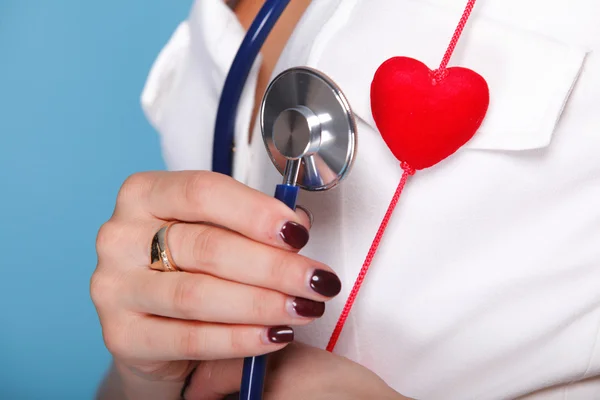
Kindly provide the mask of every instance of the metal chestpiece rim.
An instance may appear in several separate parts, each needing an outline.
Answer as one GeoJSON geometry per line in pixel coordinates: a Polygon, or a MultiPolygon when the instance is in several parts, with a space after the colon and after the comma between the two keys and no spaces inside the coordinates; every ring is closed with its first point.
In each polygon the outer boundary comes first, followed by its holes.
{"type": "Polygon", "coordinates": [[[291,162],[297,167],[296,185],[308,191],[320,191],[330,189],[339,184],[349,174],[356,155],[357,128],[352,111],[346,98],[338,86],[329,78],[320,72],[308,67],[296,67],[281,72],[268,86],[261,105],[260,121],[263,138],[269,156],[280,173],[284,175],[291,162]]]}

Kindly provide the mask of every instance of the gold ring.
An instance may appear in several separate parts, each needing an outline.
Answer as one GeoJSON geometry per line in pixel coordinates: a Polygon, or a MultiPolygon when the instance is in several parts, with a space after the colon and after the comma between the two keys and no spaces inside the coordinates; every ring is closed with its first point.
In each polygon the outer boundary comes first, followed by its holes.
{"type": "Polygon", "coordinates": [[[180,270],[174,262],[167,244],[167,237],[170,227],[178,222],[168,222],[163,225],[155,234],[152,240],[151,246],[150,263],[150,268],[156,270],[164,272],[176,272],[180,270]]]}

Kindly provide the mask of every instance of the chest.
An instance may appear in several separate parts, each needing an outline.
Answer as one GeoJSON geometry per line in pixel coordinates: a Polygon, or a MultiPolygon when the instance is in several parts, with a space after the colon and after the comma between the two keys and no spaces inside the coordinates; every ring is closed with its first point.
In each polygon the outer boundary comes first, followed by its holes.
{"type": "MultiPolygon", "coordinates": [[[[450,64],[470,67],[486,77],[490,85],[490,109],[486,120],[472,142],[446,161],[411,178],[394,213],[340,343],[339,351],[364,363],[394,385],[431,398],[479,398],[477,393],[496,393],[498,398],[524,393],[567,376],[583,376],[588,369],[600,368],[600,355],[590,354],[597,337],[600,270],[600,134],[600,114],[595,111],[600,101],[600,60],[595,52],[600,46],[600,3],[593,1],[479,1],[450,64]],[[559,365],[544,364],[544,360],[562,355],[567,348],[570,353],[559,365]],[[432,387],[429,377],[434,374],[438,380],[432,387]],[[501,387],[508,376],[514,384],[501,387]]],[[[440,62],[466,2],[457,0],[382,0],[321,2],[309,9],[283,54],[277,70],[301,64],[316,67],[335,79],[349,98],[359,123],[357,162],[349,178],[339,188],[327,193],[303,194],[301,201],[315,213],[315,224],[306,254],[332,265],[344,279],[344,294],[329,306],[326,318],[300,336],[323,347],[356,277],[402,173],[397,162],[380,138],[370,113],[369,87],[374,71],[387,58],[399,55],[418,58],[433,68],[440,62]]],[[[251,184],[268,192],[279,179],[256,141],[251,184]]]]}
{"type": "MultiPolygon", "coordinates": [[[[416,242],[440,241],[451,244],[455,240],[477,243],[483,239],[477,227],[484,229],[507,225],[507,233],[523,226],[523,235],[532,225],[547,233],[548,224],[568,226],[580,220],[595,221],[600,171],[597,155],[600,150],[600,116],[595,110],[600,102],[600,61],[595,49],[600,47],[600,3],[591,0],[555,1],[479,0],[450,63],[474,69],[486,78],[490,86],[490,107],[484,123],[473,139],[455,155],[435,167],[419,173],[410,181],[391,230],[399,234],[406,230],[416,242]]],[[[347,237],[360,237],[364,251],[386,208],[401,174],[398,163],[381,140],[371,114],[369,89],[375,69],[388,58],[399,55],[417,58],[433,68],[440,62],[466,3],[462,0],[346,0],[321,2],[310,6],[283,54],[275,71],[298,65],[308,65],[322,70],[338,83],[347,96],[359,122],[357,161],[348,181],[333,193],[306,195],[306,201],[329,198],[337,210],[325,213],[325,221],[368,227],[347,237]]],[[[254,145],[257,161],[263,166],[253,173],[257,186],[265,181],[262,174],[272,170],[257,140],[254,145]]],[[[427,247],[411,245],[419,254],[427,247]]]]}

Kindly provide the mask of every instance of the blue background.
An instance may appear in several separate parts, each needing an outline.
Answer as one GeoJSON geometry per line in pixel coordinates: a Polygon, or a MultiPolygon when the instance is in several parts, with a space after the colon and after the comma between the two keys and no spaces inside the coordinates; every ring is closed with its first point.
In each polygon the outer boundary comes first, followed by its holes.
{"type": "Polygon", "coordinates": [[[142,0],[107,0],[93,1],[71,0],[0,0],[0,268],[0,399],[91,399],[110,359],[104,347],[97,317],[89,295],[89,279],[96,265],[95,239],[98,228],[112,213],[116,193],[122,181],[135,171],[164,168],[157,135],[145,120],[139,105],[139,95],[152,62],[179,22],[186,17],[192,1],[142,0]]]}

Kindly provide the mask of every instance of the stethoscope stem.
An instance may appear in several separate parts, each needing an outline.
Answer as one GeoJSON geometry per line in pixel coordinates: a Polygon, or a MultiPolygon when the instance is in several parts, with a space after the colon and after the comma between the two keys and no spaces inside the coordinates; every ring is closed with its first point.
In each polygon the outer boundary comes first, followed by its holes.
{"type": "Polygon", "coordinates": [[[276,198],[281,201],[293,210],[297,209],[296,208],[296,204],[299,191],[299,187],[287,184],[281,184],[276,186],[275,197],[276,198]]]}
{"type": "Polygon", "coordinates": [[[264,388],[264,383],[266,375],[267,359],[267,355],[262,355],[260,356],[244,358],[242,379],[239,400],[258,400],[262,399],[264,388]]]}
{"type": "MultiPolygon", "coordinates": [[[[295,210],[300,187],[310,191],[328,190],[337,185],[349,171],[355,156],[356,144],[356,125],[348,102],[338,86],[322,73],[307,67],[296,67],[280,73],[270,84],[263,99],[260,116],[262,134],[269,155],[283,176],[283,183],[276,186],[274,197],[286,204],[290,209],[295,210]],[[286,160],[284,170],[281,160],[286,160]]],[[[226,78],[217,113],[213,151],[213,171],[231,175],[233,155],[232,151],[236,113],[245,82],[264,41],[290,0],[266,0],[243,41],[226,78]]],[[[240,400],[262,400],[265,382],[268,355],[262,355],[244,359],[240,400]]]]}
{"type": "MultiPolygon", "coordinates": [[[[244,358],[242,381],[239,400],[261,400],[263,394],[267,363],[267,355],[244,358]]],[[[289,175],[286,173],[283,184],[277,185],[274,197],[281,201],[295,211],[299,190],[298,186],[295,186],[300,164],[300,160],[288,160],[285,171],[289,171],[289,175]]]]}
{"type": "Polygon", "coordinates": [[[301,163],[301,159],[295,159],[293,160],[288,160],[285,168],[283,178],[284,178],[283,183],[285,185],[296,186],[297,184],[301,163]]]}

